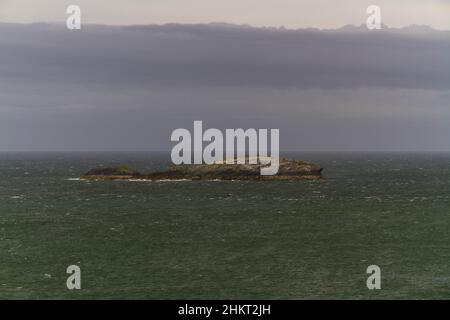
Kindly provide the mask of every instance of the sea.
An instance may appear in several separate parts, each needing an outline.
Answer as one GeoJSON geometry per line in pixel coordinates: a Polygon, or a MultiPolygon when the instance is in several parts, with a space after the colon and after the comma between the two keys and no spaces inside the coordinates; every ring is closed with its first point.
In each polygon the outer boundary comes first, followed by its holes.
{"type": "Polygon", "coordinates": [[[94,167],[126,164],[144,172],[165,169],[170,163],[169,153],[26,153],[0,153],[0,298],[5,299],[417,299],[450,298],[450,153],[385,153],[309,152],[285,153],[286,157],[317,162],[324,168],[322,181],[82,181],[77,178],[94,167]],[[79,266],[81,290],[69,290],[67,267],[79,266]],[[367,285],[368,266],[379,266],[380,289],[370,290],[367,285]]]}

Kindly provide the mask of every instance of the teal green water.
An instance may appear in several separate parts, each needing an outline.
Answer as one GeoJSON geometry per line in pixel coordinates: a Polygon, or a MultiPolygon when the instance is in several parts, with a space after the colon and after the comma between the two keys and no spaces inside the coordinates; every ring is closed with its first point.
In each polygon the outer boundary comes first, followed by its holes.
{"type": "Polygon", "coordinates": [[[126,163],[143,170],[161,169],[168,164],[167,155],[149,154],[23,154],[1,153],[0,158],[0,298],[52,298],[228,299],[418,298],[450,298],[450,154],[387,154],[313,153],[290,155],[320,163],[325,169],[326,181],[274,182],[86,182],[69,180],[98,165],[126,163]],[[70,291],[66,288],[66,267],[73,264],[80,265],[82,274],[82,290],[70,291]],[[382,272],[382,290],[369,291],[366,286],[366,268],[373,264],[379,265],[382,272]]]}

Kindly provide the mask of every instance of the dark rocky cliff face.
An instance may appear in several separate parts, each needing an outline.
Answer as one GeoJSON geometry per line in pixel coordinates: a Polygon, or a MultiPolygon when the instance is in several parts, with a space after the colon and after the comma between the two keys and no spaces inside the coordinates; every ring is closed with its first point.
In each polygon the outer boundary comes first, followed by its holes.
{"type": "Polygon", "coordinates": [[[131,179],[154,180],[179,180],[183,179],[188,180],[311,180],[322,179],[322,169],[318,164],[306,162],[299,160],[280,159],[279,170],[277,174],[272,176],[262,176],[260,170],[263,165],[259,164],[225,164],[179,165],[170,167],[167,171],[142,174],[137,171],[125,166],[93,169],[80,178],[87,180],[118,180],[131,179]]]}

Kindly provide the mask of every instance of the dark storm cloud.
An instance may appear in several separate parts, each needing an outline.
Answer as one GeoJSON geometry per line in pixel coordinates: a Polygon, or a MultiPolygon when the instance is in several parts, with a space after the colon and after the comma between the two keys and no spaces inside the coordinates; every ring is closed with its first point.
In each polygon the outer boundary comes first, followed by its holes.
{"type": "Polygon", "coordinates": [[[414,28],[407,30],[373,32],[351,28],[346,31],[288,31],[217,25],[174,25],[142,27],[83,26],[82,31],[70,31],[61,26],[0,24],[0,150],[166,150],[171,148],[170,133],[177,128],[191,128],[193,120],[204,120],[205,127],[228,128],[280,128],[282,150],[449,150],[450,120],[450,33],[414,28]]]}
{"type": "Polygon", "coordinates": [[[148,27],[103,27],[87,26],[80,32],[66,30],[62,27],[39,25],[30,26],[0,25],[0,79],[28,84],[39,82],[60,84],[65,83],[92,86],[143,86],[252,86],[314,88],[344,88],[367,87],[450,89],[450,32],[436,32],[419,36],[406,32],[399,32],[358,30],[351,32],[278,31],[239,27],[173,25],[148,27]]]}

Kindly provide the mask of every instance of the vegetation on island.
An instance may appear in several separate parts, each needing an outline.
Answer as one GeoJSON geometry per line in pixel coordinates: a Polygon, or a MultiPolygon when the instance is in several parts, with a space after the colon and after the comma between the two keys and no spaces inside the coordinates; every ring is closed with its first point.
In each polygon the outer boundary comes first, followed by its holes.
{"type": "Polygon", "coordinates": [[[179,165],[172,166],[165,171],[143,174],[128,166],[120,166],[92,169],[80,178],[84,180],[126,180],[133,179],[158,181],[159,180],[314,180],[323,179],[321,166],[317,164],[298,160],[293,160],[282,158],[280,160],[278,174],[271,176],[267,176],[261,175],[261,167],[265,164],[227,164],[223,163],[217,164],[179,165]]]}

